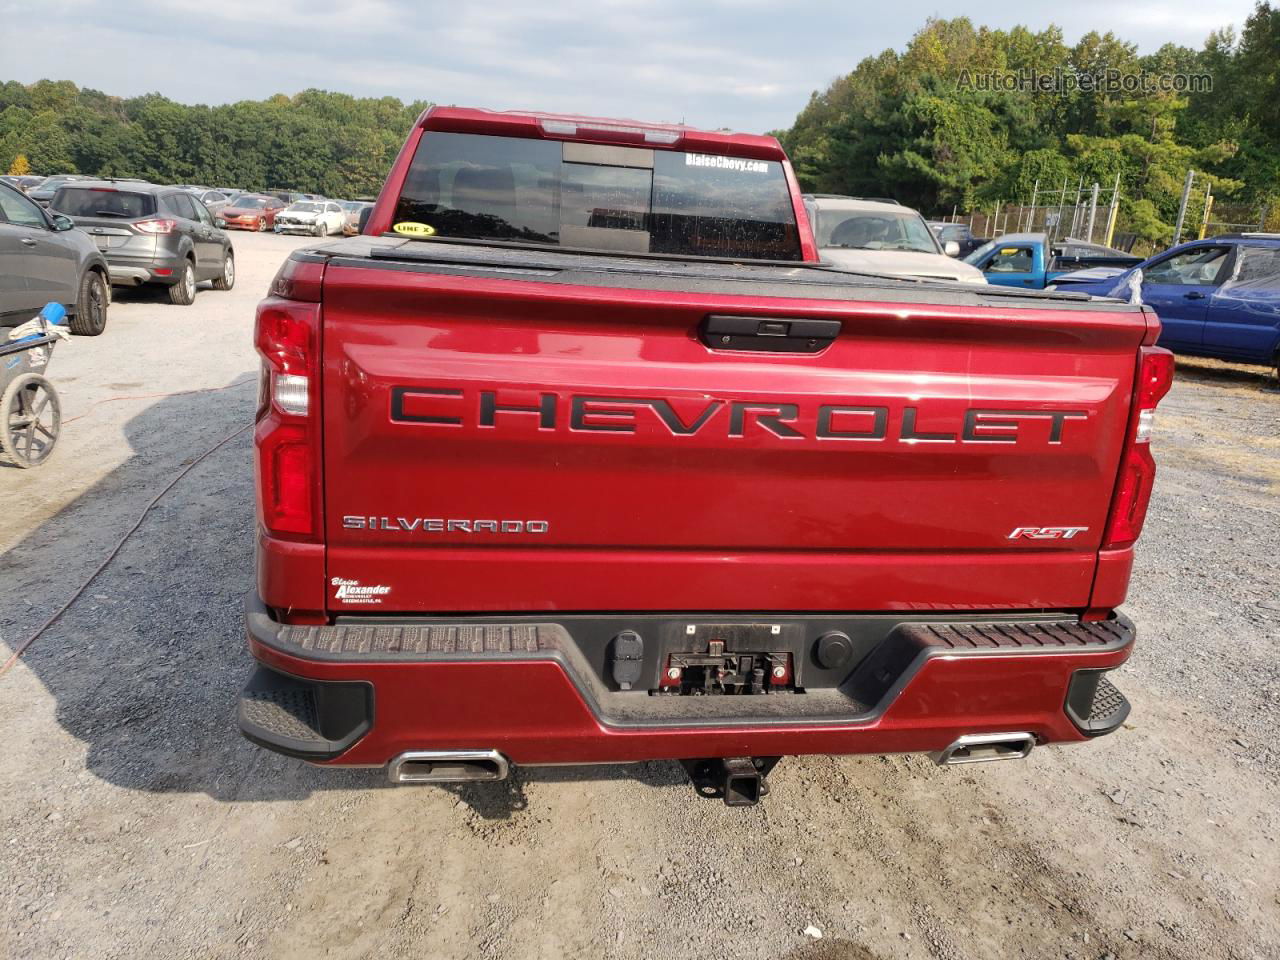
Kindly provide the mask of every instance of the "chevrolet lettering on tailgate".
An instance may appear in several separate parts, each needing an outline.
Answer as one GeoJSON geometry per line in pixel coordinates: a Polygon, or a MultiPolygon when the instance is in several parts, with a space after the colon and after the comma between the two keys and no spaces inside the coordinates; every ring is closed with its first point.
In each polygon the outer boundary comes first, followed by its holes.
{"type": "Polygon", "coordinates": [[[885,404],[822,403],[811,409],[789,401],[709,399],[690,415],[681,416],[672,400],[664,398],[542,393],[534,404],[501,401],[496,391],[480,391],[473,402],[461,388],[395,386],[390,393],[392,422],[460,427],[469,422],[487,428],[527,426],[535,421],[539,430],[552,430],[567,422],[569,430],[635,435],[640,416],[650,415],[676,437],[718,432],[737,439],[761,430],[783,439],[898,441],[906,443],[1019,443],[1029,431],[1025,427],[1038,421],[1047,427],[1034,439],[1047,444],[1062,444],[1066,422],[1089,419],[1087,410],[1021,410],[969,408],[951,422],[918,405],[904,405],[897,409],[885,404]],[[806,434],[803,423],[814,424],[806,434]]]}

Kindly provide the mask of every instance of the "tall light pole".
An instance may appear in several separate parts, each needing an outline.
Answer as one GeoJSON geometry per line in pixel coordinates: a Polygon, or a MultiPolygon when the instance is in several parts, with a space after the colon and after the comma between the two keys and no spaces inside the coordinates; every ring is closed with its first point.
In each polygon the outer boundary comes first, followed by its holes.
{"type": "Polygon", "coordinates": [[[1193,168],[1189,168],[1184,185],[1172,245],[1175,246],[1180,242],[1187,208],[1195,175],[1193,168]]]}

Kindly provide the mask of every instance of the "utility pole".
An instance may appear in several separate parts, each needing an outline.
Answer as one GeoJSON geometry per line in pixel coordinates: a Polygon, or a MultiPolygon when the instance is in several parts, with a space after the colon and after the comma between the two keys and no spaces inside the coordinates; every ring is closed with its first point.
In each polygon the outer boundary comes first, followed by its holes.
{"type": "Polygon", "coordinates": [[[1079,225],[1081,195],[1083,183],[1083,175],[1079,176],[1073,211],[1073,218],[1069,236],[1074,236],[1078,233],[1079,225]]]}
{"type": "Polygon", "coordinates": [[[1039,178],[1034,181],[1031,203],[1031,212],[1025,229],[1029,232],[1032,228],[1034,224],[1037,198],[1038,194],[1039,178]]]}
{"type": "Polygon", "coordinates": [[[1172,245],[1176,246],[1180,242],[1187,208],[1194,179],[1194,168],[1188,168],[1179,208],[1172,245]]]}
{"type": "Polygon", "coordinates": [[[1113,241],[1114,232],[1118,217],[1119,196],[1120,184],[1120,173],[1117,172],[1112,196],[1104,245],[1110,247],[1113,241]]]}
{"type": "Polygon", "coordinates": [[[1091,243],[1093,238],[1099,193],[1099,183],[1095,181],[1092,187],[1090,204],[1087,225],[1087,240],[1091,243]]]}
{"type": "Polygon", "coordinates": [[[1067,192],[1069,179],[1069,175],[1064,175],[1064,179],[1057,215],[1057,219],[1049,236],[1049,240],[1052,241],[1056,239],[1058,229],[1061,223],[1065,210],[1065,200],[1067,192]]]}

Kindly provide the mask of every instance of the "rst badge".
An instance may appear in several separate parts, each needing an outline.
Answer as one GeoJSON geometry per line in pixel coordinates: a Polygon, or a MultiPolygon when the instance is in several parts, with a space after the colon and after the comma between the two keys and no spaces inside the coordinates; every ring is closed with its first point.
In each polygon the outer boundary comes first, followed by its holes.
{"type": "Polygon", "coordinates": [[[1089,527],[1071,526],[1057,526],[1053,527],[1017,527],[1008,535],[1007,539],[1012,540],[1028,539],[1037,540],[1066,540],[1088,531],[1089,527]]]}

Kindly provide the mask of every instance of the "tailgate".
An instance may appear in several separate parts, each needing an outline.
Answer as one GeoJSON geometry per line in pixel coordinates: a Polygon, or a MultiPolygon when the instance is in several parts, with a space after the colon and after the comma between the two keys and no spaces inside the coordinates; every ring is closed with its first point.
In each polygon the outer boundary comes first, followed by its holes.
{"type": "Polygon", "coordinates": [[[153,236],[144,236],[120,221],[81,219],[76,223],[81,230],[89,234],[99,249],[105,252],[127,245],[132,241],[140,240],[154,249],[156,238],[153,236]]]}
{"type": "Polygon", "coordinates": [[[858,302],[597,287],[361,265],[335,260],[324,280],[323,353],[324,492],[330,610],[372,612],[568,610],[746,611],[1061,608],[1086,607],[1121,453],[1144,318],[1139,311],[1047,304],[1042,308],[858,302]],[[801,339],[783,351],[739,350],[788,331],[819,332],[809,321],[836,321],[840,331],[828,346],[801,339]]]}

